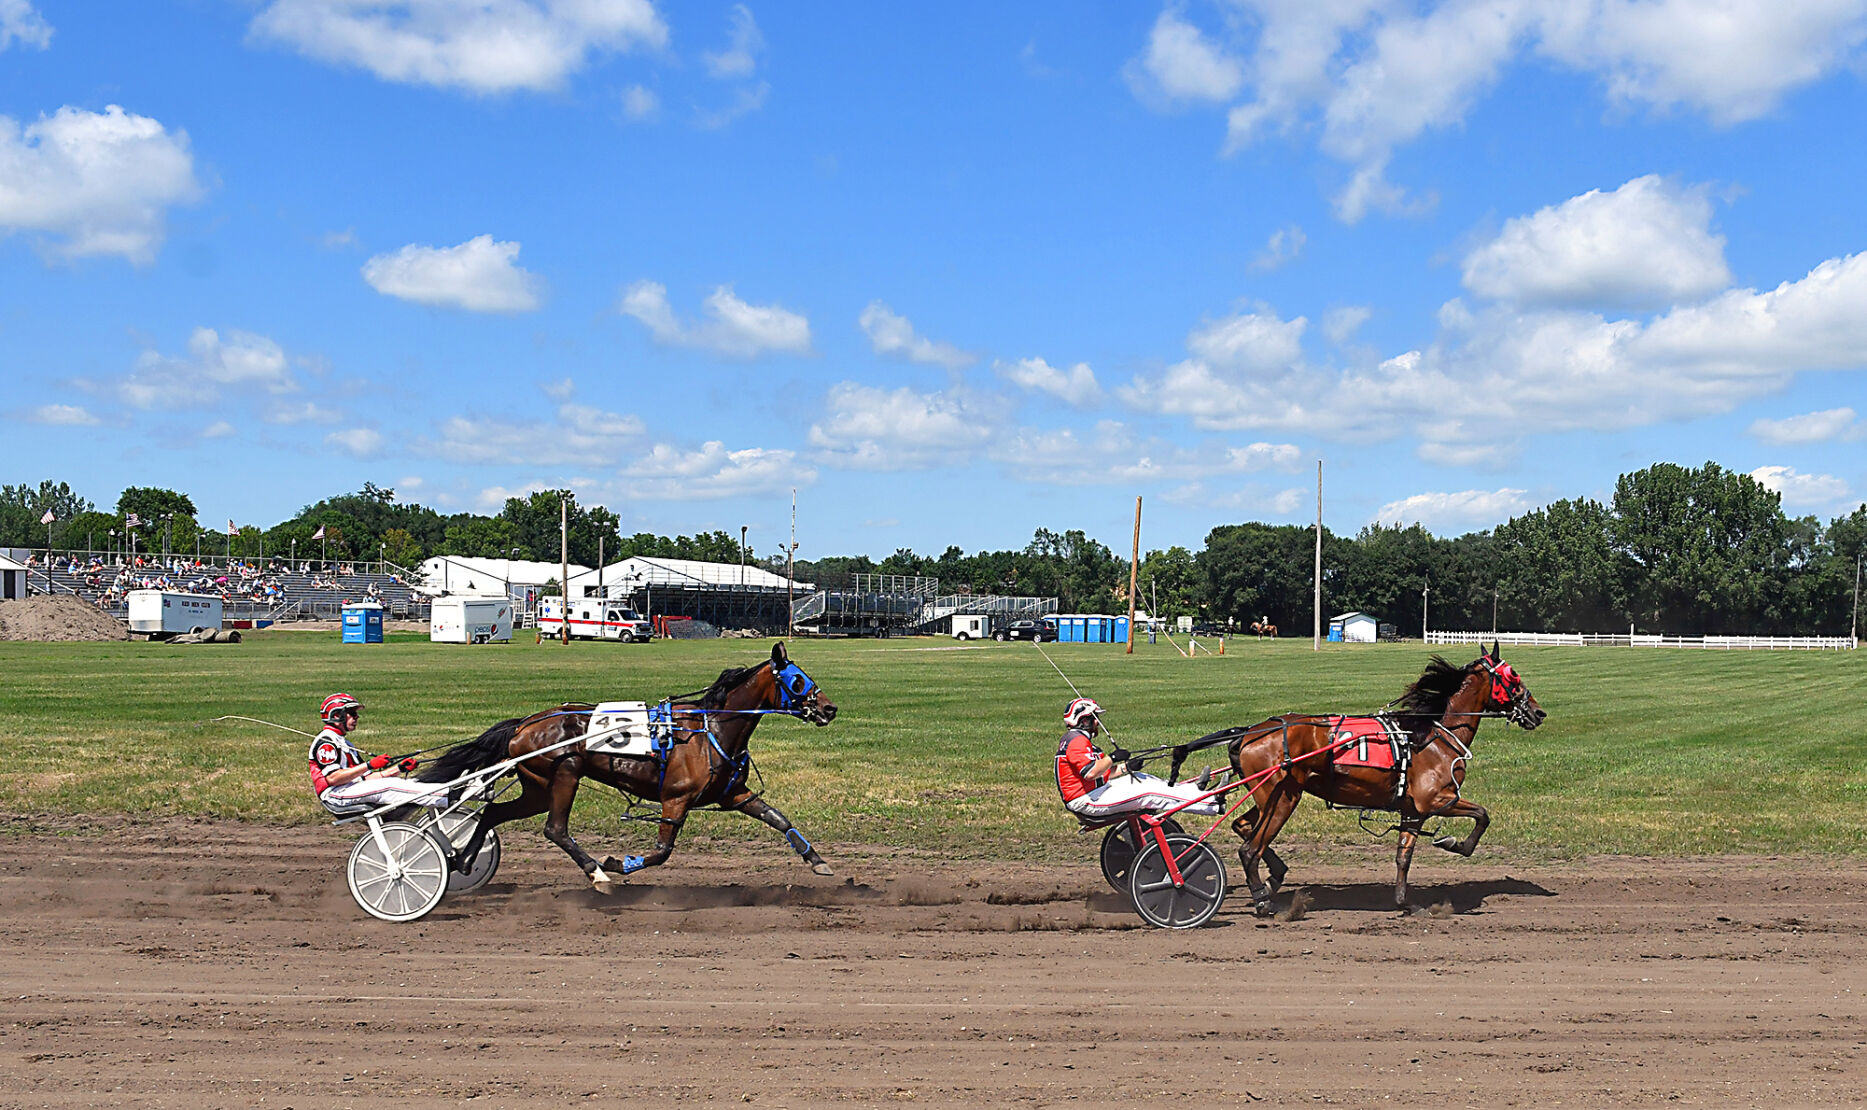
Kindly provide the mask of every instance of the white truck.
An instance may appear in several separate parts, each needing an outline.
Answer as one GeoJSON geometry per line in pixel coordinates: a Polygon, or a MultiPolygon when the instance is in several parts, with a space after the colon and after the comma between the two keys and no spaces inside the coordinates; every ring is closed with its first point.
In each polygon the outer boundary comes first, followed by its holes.
{"type": "MultiPolygon", "coordinates": [[[[646,643],[653,639],[653,624],[630,608],[612,600],[589,598],[570,602],[569,635],[573,638],[615,640],[646,643]]],[[[547,638],[561,636],[564,628],[564,603],[562,598],[550,597],[540,600],[536,626],[541,637],[547,638]]]]}
{"type": "Polygon", "coordinates": [[[444,596],[433,601],[431,608],[431,642],[473,643],[511,642],[513,628],[513,605],[508,597],[444,596]]]}
{"type": "Polygon", "coordinates": [[[149,589],[131,590],[127,595],[129,625],[133,635],[154,639],[163,639],[200,630],[219,630],[222,625],[223,602],[219,597],[149,589]]]}

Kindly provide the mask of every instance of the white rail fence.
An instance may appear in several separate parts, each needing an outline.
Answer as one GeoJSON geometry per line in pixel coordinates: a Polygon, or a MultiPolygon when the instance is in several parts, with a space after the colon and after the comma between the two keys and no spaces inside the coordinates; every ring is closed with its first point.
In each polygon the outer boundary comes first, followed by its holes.
{"type": "Polygon", "coordinates": [[[1430,631],[1425,636],[1427,644],[1488,644],[1494,641],[1516,645],[1553,646],[1611,646],[1664,647],[1712,650],[1855,650],[1859,646],[1857,638],[1810,636],[1667,636],[1652,634],[1543,633],[1507,632],[1491,633],[1430,631]]]}

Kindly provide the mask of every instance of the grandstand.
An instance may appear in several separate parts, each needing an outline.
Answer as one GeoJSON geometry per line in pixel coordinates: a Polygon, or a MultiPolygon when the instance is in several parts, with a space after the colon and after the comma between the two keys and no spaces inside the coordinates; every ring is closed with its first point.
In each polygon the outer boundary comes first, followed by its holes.
{"type": "Polygon", "coordinates": [[[1058,598],[964,593],[941,593],[939,579],[934,577],[855,573],[837,585],[827,585],[800,598],[795,609],[798,631],[827,636],[886,636],[911,632],[944,633],[950,617],[962,615],[990,616],[995,622],[1037,618],[1058,611],[1058,598]]]}
{"type": "Polygon", "coordinates": [[[233,621],[337,620],[344,604],[371,600],[382,604],[388,619],[427,620],[429,601],[414,585],[411,573],[390,563],[306,562],[292,568],[282,559],[256,560],[154,555],[117,559],[84,552],[53,553],[49,564],[35,552],[27,569],[28,585],[33,593],[74,596],[120,618],[127,618],[127,591],[148,588],[219,596],[223,601],[223,619],[233,621]]]}

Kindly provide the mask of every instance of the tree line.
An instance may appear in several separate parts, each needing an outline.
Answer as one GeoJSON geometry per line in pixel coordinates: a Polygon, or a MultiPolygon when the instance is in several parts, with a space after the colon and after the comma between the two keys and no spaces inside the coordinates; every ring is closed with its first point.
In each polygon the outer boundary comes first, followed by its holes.
{"type": "MultiPolygon", "coordinates": [[[[1661,463],[1620,477],[1607,505],[1587,498],[1559,501],[1486,530],[1441,539],[1419,526],[1367,525],[1352,537],[1322,531],[1323,615],[1363,610],[1407,635],[1419,635],[1423,621],[1440,630],[1616,631],[1629,627],[1664,634],[1849,634],[1858,564],[1867,549],[1867,503],[1827,522],[1784,514],[1779,496],[1747,476],[1709,462],[1697,468],[1661,463]]],[[[408,568],[435,554],[550,561],[558,556],[560,504],[568,505],[570,561],[587,566],[609,561],[639,555],[733,563],[744,555],[738,538],[722,530],[670,537],[647,533],[619,536],[617,516],[602,506],[583,506],[568,489],[509,499],[498,514],[439,513],[367,482],[359,492],[324,499],[271,527],[203,528],[188,494],[133,486],[105,513],[61,482],[37,485],[0,486],[0,547],[46,547],[73,549],[122,547],[129,515],[138,517],[137,549],[223,553],[359,560],[382,558],[408,568]]],[[[1239,628],[1265,617],[1291,635],[1310,630],[1316,539],[1315,527],[1248,522],[1214,527],[1197,553],[1178,545],[1148,552],[1138,568],[1138,607],[1166,617],[1186,615],[1239,628]]],[[[878,560],[864,554],[797,561],[799,580],[839,583],[855,572],[938,577],[942,591],[1055,596],[1065,611],[1115,612],[1127,609],[1128,560],[1081,531],[1039,528],[1022,549],[966,553],[956,545],[933,557],[902,548],[878,560]]],[[[783,554],[751,560],[783,574],[783,554]]]]}

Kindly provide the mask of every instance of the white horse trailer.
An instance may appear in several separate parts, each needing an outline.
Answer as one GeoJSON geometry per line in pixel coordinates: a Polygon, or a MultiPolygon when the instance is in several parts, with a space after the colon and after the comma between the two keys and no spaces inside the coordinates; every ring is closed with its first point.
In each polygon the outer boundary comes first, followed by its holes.
{"type": "Polygon", "coordinates": [[[951,636],[963,641],[973,639],[989,639],[992,632],[990,615],[971,615],[963,614],[952,616],[951,636]]]}
{"type": "Polygon", "coordinates": [[[220,597],[147,589],[129,591],[127,597],[129,626],[132,634],[162,639],[203,629],[218,630],[222,627],[223,602],[220,597]]]}
{"type": "Polygon", "coordinates": [[[513,605],[508,597],[441,597],[433,601],[431,611],[431,642],[477,643],[511,642],[513,629],[513,605]]]}

